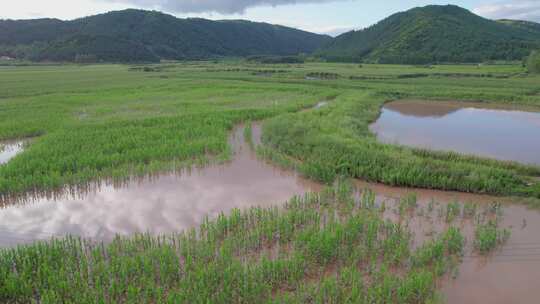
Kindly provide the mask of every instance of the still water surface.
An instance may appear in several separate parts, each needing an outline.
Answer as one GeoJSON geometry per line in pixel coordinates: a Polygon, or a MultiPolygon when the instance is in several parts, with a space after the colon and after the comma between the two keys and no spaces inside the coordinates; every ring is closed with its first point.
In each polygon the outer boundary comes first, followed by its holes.
{"type": "Polygon", "coordinates": [[[15,156],[23,151],[25,142],[23,141],[3,141],[5,142],[0,142],[0,165],[7,163],[7,162],[15,156]]]}
{"type": "Polygon", "coordinates": [[[540,113],[536,112],[521,111],[512,107],[488,106],[480,103],[444,102],[408,100],[410,101],[397,101],[386,104],[383,108],[380,118],[371,126],[371,130],[376,134],[379,140],[386,143],[397,144],[436,150],[451,151],[488,157],[503,160],[515,161],[527,164],[540,165],[540,113]]]}

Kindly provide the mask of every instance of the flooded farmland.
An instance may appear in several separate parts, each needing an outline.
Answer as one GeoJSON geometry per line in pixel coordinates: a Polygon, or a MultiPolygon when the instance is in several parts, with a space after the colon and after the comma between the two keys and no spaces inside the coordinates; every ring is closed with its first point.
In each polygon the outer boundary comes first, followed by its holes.
{"type": "Polygon", "coordinates": [[[526,164],[540,165],[540,113],[524,111],[513,107],[505,106],[490,106],[480,103],[420,101],[416,100],[393,101],[384,106],[380,117],[370,128],[376,134],[379,140],[386,143],[397,144],[435,150],[451,151],[510,161],[515,161],[526,164]]]}
{"type": "MultiPolygon", "coordinates": [[[[513,204],[511,199],[499,198],[483,195],[420,189],[407,189],[357,181],[358,189],[370,189],[376,193],[379,204],[385,200],[387,206],[392,206],[385,216],[390,219],[403,221],[414,235],[415,247],[430,238],[433,233],[444,231],[450,225],[445,218],[447,205],[456,202],[477,204],[478,211],[500,203],[502,215],[501,227],[508,229],[511,234],[507,243],[489,256],[482,256],[472,251],[474,232],[472,219],[465,216],[458,219],[452,224],[461,228],[467,240],[463,261],[454,277],[450,275],[441,284],[441,291],[448,304],[472,303],[490,303],[494,304],[517,303],[536,303],[538,281],[540,277],[540,237],[538,233],[540,229],[540,212],[528,209],[524,206],[513,204]],[[413,214],[408,216],[398,216],[395,209],[400,199],[412,193],[416,195],[418,206],[413,214]]],[[[462,204],[461,216],[466,211],[462,204]]]]}
{"type": "MultiPolygon", "coordinates": [[[[176,232],[199,225],[206,216],[214,217],[233,208],[245,209],[254,206],[271,206],[310,191],[319,191],[323,186],[305,179],[291,171],[278,168],[258,159],[255,153],[245,139],[244,127],[234,128],[230,141],[234,149],[233,159],[228,163],[176,174],[168,174],[129,182],[122,185],[102,185],[85,192],[70,192],[58,193],[53,197],[36,197],[27,203],[7,205],[0,211],[0,246],[11,246],[56,236],[73,235],[97,240],[110,241],[116,234],[125,235],[144,232],[155,234],[176,232]]],[[[441,282],[441,290],[448,303],[529,303],[535,299],[535,288],[540,277],[540,214],[504,199],[489,196],[428,190],[397,188],[357,181],[357,189],[372,189],[379,204],[385,203],[388,208],[384,215],[389,220],[402,222],[414,235],[414,248],[451,225],[459,225],[467,239],[466,251],[457,273],[451,274],[441,282]],[[511,231],[510,239],[504,246],[490,256],[481,256],[473,251],[474,225],[472,218],[460,217],[450,224],[444,217],[445,206],[455,202],[475,202],[479,213],[489,209],[495,203],[501,203],[503,216],[501,226],[511,231]],[[412,214],[398,214],[399,199],[415,193],[418,205],[412,214]]],[[[260,143],[261,126],[253,124],[253,143],[260,143]]],[[[461,204],[460,214],[466,211],[461,204]]]]}
{"type": "MultiPolygon", "coordinates": [[[[253,206],[270,206],[278,202],[283,202],[296,195],[311,191],[318,191],[321,186],[300,177],[290,171],[286,171],[257,160],[256,154],[244,140],[244,128],[238,126],[232,134],[230,140],[234,150],[233,160],[222,165],[209,167],[176,174],[168,174],[134,181],[121,185],[93,185],[90,190],[81,192],[70,190],[50,196],[38,196],[23,204],[8,205],[0,211],[0,246],[8,246],[68,234],[106,241],[111,240],[116,234],[125,235],[148,232],[154,234],[160,234],[176,232],[199,225],[207,215],[211,218],[235,208],[247,208],[253,206]]],[[[253,133],[257,135],[260,131],[258,126],[254,126],[253,133]]]]}

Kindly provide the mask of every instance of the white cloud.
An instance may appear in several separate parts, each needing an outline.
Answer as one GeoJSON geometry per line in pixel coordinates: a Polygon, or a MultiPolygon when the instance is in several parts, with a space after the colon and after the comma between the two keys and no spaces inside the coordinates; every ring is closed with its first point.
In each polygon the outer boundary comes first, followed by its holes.
{"type": "Polygon", "coordinates": [[[18,19],[41,18],[47,17],[51,18],[68,19],[72,19],[113,10],[123,9],[127,7],[118,3],[104,2],[97,2],[94,0],[49,0],[45,1],[27,0],[7,1],[9,0],[0,0],[0,19],[18,19]],[[11,2],[8,4],[3,2],[11,2]]]}
{"type": "Polygon", "coordinates": [[[289,27],[300,29],[314,33],[322,34],[327,35],[334,37],[338,36],[343,33],[358,29],[359,28],[354,26],[343,24],[322,24],[315,22],[307,20],[302,20],[290,18],[273,18],[270,20],[259,20],[265,22],[270,22],[273,24],[277,24],[289,27]]]}
{"type": "Polygon", "coordinates": [[[353,30],[357,30],[359,29],[358,27],[346,26],[329,26],[331,27],[326,27],[318,30],[317,33],[325,34],[329,35],[333,37],[336,37],[347,32],[349,32],[353,30]]]}
{"type": "Polygon", "coordinates": [[[137,5],[135,6],[163,10],[176,13],[204,13],[213,12],[223,14],[231,14],[242,13],[248,8],[260,6],[275,6],[292,4],[321,3],[343,1],[345,0],[103,0],[101,1],[137,5]]]}
{"type": "Polygon", "coordinates": [[[512,1],[507,1],[482,5],[474,9],[475,13],[482,16],[493,19],[513,19],[526,20],[540,22],[540,1],[536,0],[516,0],[512,1]]]}

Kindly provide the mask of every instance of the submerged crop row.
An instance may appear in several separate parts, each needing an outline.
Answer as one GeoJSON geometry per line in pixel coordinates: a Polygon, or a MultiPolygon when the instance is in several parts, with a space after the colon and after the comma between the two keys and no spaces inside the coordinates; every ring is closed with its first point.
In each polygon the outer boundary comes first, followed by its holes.
{"type": "MultiPolygon", "coordinates": [[[[407,228],[407,222],[416,208],[416,196],[408,196],[394,206],[377,203],[372,192],[367,190],[358,197],[347,182],[317,193],[291,199],[283,208],[253,208],[245,211],[233,210],[230,215],[222,215],[215,219],[208,219],[198,228],[178,234],[158,237],[146,235],[123,238],[119,237],[108,245],[71,237],[0,250],[0,301],[7,303],[292,303],[425,303],[438,298],[436,290],[441,278],[461,261],[467,239],[450,217],[446,219],[446,228],[419,246],[412,246],[416,235],[407,228]],[[385,219],[385,213],[403,210],[400,221],[385,219]]],[[[467,207],[451,207],[457,217],[473,216],[477,227],[476,250],[484,255],[504,241],[496,219],[484,213],[476,216],[467,207]]],[[[423,216],[438,216],[450,207],[441,206],[440,212],[431,207],[423,216]]]]}

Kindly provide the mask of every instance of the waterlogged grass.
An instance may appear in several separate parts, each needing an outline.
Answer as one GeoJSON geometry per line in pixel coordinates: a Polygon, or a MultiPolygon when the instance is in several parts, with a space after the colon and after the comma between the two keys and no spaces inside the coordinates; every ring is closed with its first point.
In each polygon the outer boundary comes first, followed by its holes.
{"type": "MultiPolygon", "coordinates": [[[[507,162],[502,162],[454,153],[437,152],[379,143],[369,129],[369,124],[375,121],[384,102],[392,99],[410,95],[387,95],[382,88],[373,91],[345,90],[327,107],[315,111],[283,115],[271,119],[264,124],[263,141],[267,146],[260,154],[275,160],[281,160],[282,164],[295,167],[308,177],[330,183],[340,176],[354,177],[395,186],[402,186],[504,195],[513,195],[540,198],[540,184],[534,178],[540,176],[540,168],[507,162]]],[[[441,88],[438,94],[429,98],[459,98],[459,94],[452,93],[441,88]]],[[[425,93],[419,85],[417,95],[425,93]]],[[[493,100],[503,100],[499,95],[494,95],[493,100]]],[[[486,93],[478,91],[479,96],[486,93]]]]}
{"type": "MultiPolygon", "coordinates": [[[[254,208],[244,211],[236,210],[212,220],[208,219],[198,228],[178,234],[159,237],[140,235],[128,238],[118,238],[108,245],[75,238],[52,240],[0,251],[0,301],[6,303],[282,303],[429,303],[438,299],[437,287],[442,277],[458,265],[463,255],[466,239],[460,229],[451,225],[415,249],[411,246],[414,236],[406,224],[385,220],[372,192],[368,190],[358,198],[348,183],[343,183],[320,193],[293,198],[282,208],[254,208]]],[[[415,195],[404,199],[407,208],[416,208],[415,195]]],[[[483,243],[485,232],[480,232],[477,241],[483,243]]],[[[481,246],[482,253],[487,253],[492,246],[481,246]]],[[[478,225],[484,225],[485,221],[478,221],[478,225]]]]}
{"type": "Polygon", "coordinates": [[[532,111],[540,107],[540,76],[528,75],[520,65],[452,65],[430,66],[372,65],[314,63],[299,65],[265,65],[235,61],[225,61],[220,63],[198,62],[171,63],[142,67],[131,67],[118,65],[64,66],[10,66],[0,68],[0,140],[27,137],[38,137],[28,149],[5,166],[0,167],[0,194],[24,192],[30,190],[55,188],[65,184],[83,183],[101,177],[122,177],[223,160],[230,156],[227,135],[233,125],[243,121],[272,118],[265,126],[265,155],[286,165],[295,166],[307,176],[330,183],[337,177],[343,175],[394,185],[533,197],[540,197],[540,183],[534,177],[540,176],[540,169],[450,153],[437,152],[380,144],[367,128],[377,117],[384,102],[404,98],[476,100],[527,105],[532,111]],[[327,73],[336,77],[314,80],[305,80],[312,73],[327,73]],[[316,110],[298,112],[324,100],[330,101],[328,105],[316,110]]]}
{"type": "MultiPolygon", "coordinates": [[[[67,184],[81,184],[100,178],[122,178],[133,175],[222,161],[230,157],[230,148],[227,142],[228,135],[234,125],[247,120],[258,120],[305,108],[332,94],[332,90],[324,89],[306,90],[290,84],[247,84],[240,81],[228,80],[197,79],[196,74],[190,79],[185,80],[170,76],[168,72],[150,73],[131,71],[128,66],[14,67],[0,70],[0,86],[7,86],[0,101],[0,139],[36,137],[26,151],[0,168],[0,196],[32,190],[57,188],[67,184]]],[[[180,64],[179,74],[186,73],[180,64]]]]}
{"type": "Polygon", "coordinates": [[[480,225],[476,228],[476,240],[474,244],[476,249],[481,253],[484,254],[488,253],[502,244],[510,237],[510,232],[504,229],[502,230],[498,229],[496,220],[490,220],[488,223],[480,225]]]}

